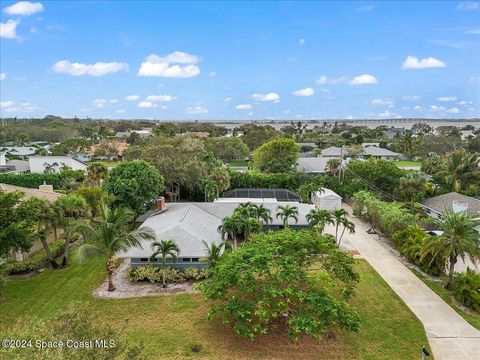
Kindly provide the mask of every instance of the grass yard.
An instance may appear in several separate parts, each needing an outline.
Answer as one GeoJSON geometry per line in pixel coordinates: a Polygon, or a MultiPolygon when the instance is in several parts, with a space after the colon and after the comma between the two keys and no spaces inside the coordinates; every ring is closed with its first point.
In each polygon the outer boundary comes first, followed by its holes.
{"type": "Polygon", "coordinates": [[[88,263],[61,270],[47,270],[32,279],[24,280],[10,280],[6,287],[6,296],[0,300],[0,327],[5,327],[15,319],[35,315],[46,319],[72,301],[87,302],[98,315],[98,320],[115,327],[125,327],[129,338],[143,342],[149,359],[183,359],[192,357],[206,359],[380,359],[410,360],[419,357],[421,345],[428,345],[422,325],[401,300],[365,261],[358,261],[356,268],[361,276],[358,293],[353,302],[363,320],[358,333],[338,333],[335,339],[316,341],[309,338],[302,339],[300,343],[292,344],[284,335],[274,334],[251,341],[236,336],[229,328],[222,325],[220,321],[209,321],[205,318],[209,307],[200,294],[186,294],[118,300],[95,299],[90,293],[104,278],[104,262],[100,259],[92,259],[88,263]],[[197,353],[191,351],[192,345],[200,345],[201,351],[197,353]]]}
{"type": "Polygon", "coordinates": [[[411,167],[415,166],[417,167],[421,167],[422,163],[419,161],[414,161],[398,160],[400,161],[395,161],[395,164],[400,167],[401,166],[407,166],[411,167]]]}
{"type": "Polygon", "coordinates": [[[448,304],[460,315],[469,323],[476,328],[480,330],[480,316],[467,312],[456,306],[452,300],[453,292],[444,288],[441,282],[434,281],[427,278],[417,271],[413,272],[429,287],[436,293],[448,304]]]}

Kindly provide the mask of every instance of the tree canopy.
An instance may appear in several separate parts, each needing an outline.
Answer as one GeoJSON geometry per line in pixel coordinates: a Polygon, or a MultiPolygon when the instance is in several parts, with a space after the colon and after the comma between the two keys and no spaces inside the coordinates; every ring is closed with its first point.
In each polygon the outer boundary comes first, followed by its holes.
{"type": "Polygon", "coordinates": [[[257,149],[255,151],[253,155],[253,161],[255,168],[262,171],[274,173],[291,171],[297,160],[300,148],[296,144],[294,140],[284,138],[286,139],[278,139],[270,141],[264,144],[257,149]]]}

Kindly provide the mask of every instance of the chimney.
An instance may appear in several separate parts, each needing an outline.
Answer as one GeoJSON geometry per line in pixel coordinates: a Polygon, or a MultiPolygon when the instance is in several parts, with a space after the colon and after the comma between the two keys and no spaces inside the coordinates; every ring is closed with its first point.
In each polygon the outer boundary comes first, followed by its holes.
{"type": "Polygon", "coordinates": [[[453,212],[457,213],[465,211],[469,210],[468,209],[468,204],[466,203],[462,203],[457,201],[453,201],[452,206],[453,212]]]}
{"type": "Polygon", "coordinates": [[[39,190],[49,192],[54,192],[53,187],[53,185],[48,185],[44,183],[44,184],[39,186],[39,190]]]}
{"type": "Polygon", "coordinates": [[[156,211],[161,212],[165,210],[165,198],[163,197],[158,197],[156,201],[155,206],[156,211]]]}

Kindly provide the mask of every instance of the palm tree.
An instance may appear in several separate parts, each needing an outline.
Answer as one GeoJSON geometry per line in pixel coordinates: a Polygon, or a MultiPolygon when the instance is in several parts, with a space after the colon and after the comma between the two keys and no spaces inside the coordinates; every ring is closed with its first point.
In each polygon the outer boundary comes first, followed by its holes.
{"type": "Polygon", "coordinates": [[[329,211],[325,210],[311,210],[309,214],[307,214],[306,218],[309,223],[309,225],[317,230],[320,234],[323,233],[326,224],[334,224],[333,220],[332,215],[329,211]]]}
{"type": "Polygon", "coordinates": [[[240,228],[244,236],[245,241],[248,241],[252,233],[260,232],[262,229],[262,225],[260,221],[255,218],[251,217],[247,218],[244,218],[240,219],[240,228]]]}
{"type": "Polygon", "coordinates": [[[65,171],[72,170],[72,168],[66,164],[62,162],[60,167],[60,171],[62,172],[65,171]]]}
{"type": "Polygon", "coordinates": [[[107,166],[102,163],[93,163],[88,166],[87,171],[87,180],[94,182],[99,186],[101,185],[101,181],[105,179],[106,178],[108,173],[108,169],[107,166]]]}
{"type": "Polygon", "coordinates": [[[326,170],[328,174],[333,176],[337,175],[341,165],[341,160],[336,158],[331,158],[326,164],[326,170]]]}
{"type": "Polygon", "coordinates": [[[263,206],[264,205],[257,205],[255,209],[255,213],[257,220],[263,221],[265,224],[266,225],[267,225],[273,220],[271,216],[271,211],[263,206]]]}
{"type": "Polygon", "coordinates": [[[202,241],[205,247],[205,249],[207,253],[207,260],[210,268],[213,268],[220,259],[222,255],[222,254],[226,249],[227,243],[224,241],[217,245],[215,242],[211,242],[210,245],[205,241],[204,240],[202,241]]]}
{"type": "Polygon", "coordinates": [[[339,247],[342,239],[346,230],[348,230],[351,235],[355,232],[355,226],[353,222],[348,218],[348,213],[343,209],[338,209],[331,212],[331,218],[335,226],[335,237],[338,248],[339,247]],[[343,226],[343,229],[341,233],[340,237],[338,237],[339,226],[343,226]]]}
{"type": "Polygon", "coordinates": [[[278,209],[279,209],[276,215],[276,219],[277,218],[281,217],[283,224],[285,228],[288,228],[288,222],[289,218],[290,218],[294,219],[297,224],[298,220],[298,208],[294,206],[286,205],[284,206],[279,206],[278,209]]]}
{"type": "Polygon", "coordinates": [[[44,165],[44,173],[47,174],[51,174],[56,172],[56,167],[58,167],[58,163],[56,162],[49,164],[45,162],[44,165]]]}
{"type": "Polygon", "coordinates": [[[480,260],[480,238],[478,233],[474,228],[480,225],[480,221],[476,220],[473,216],[469,215],[465,212],[451,212],[442,215],[443,219],[436,221],[437,226],[443,231],[443,235],[436,237],[432,237],[432,239],[426,242],[421,252],[421,261],[430,255],[431,257],[430,265],[438,257],[445,259],[445,268],[448,259],[449,269],[447,282],[445,285],[446,289],[451,287],[454,272],[454,268],[459,256],[464,260],[467,254],[472,261],[480,260]]]}
{"type": "Polygon", "coordinates": [[[218,231],[221,233],[222,239],[226,240],[229,239],[233,242],[233,248],[237,250],[237,235],[241,232],[240,225],[240,218],[235,216],[227,217],[223,218],[222,223],[218,228],[218,231]]]}
{"type": "Polygon", "coordinates": [[[161,255],[162,261],[162,287],[167,288],[165,276],[166,264],[166,259],[168,256],[172,258],[175,263],[178,254],[180,250],[177,245],[173,240],[162,240],[160,241],[155,241],[152,245],[153,249],[157,248],[151,256],[149,260],[154,261],[158,255],[161,255]]]}
{"type": "Polygon", "coordinates": [[[135,219],[135,213],[131,210],[125,207],[119,207],[112,209],[103,203],[100,206],[99,216],[93,221],[87,221],[77,224],[76,228],[85,238],[87,241],[78,248],[77,254],[81,259],[88,255],[99,254],[103,255],[106,259],[106,269],[108,277],[108,291],[113,291],[115,288],[112,280],[112,276],[115,269],[115,255],[120,252],[128,250],[131,247],[141,247],[141,240],[155,240],[155,234],[151,228],[147,227],[141,227],[133,231],[129,231],[130,224],[135,219]]]}
{"type": "Polygon", "coordinates": [[[53,206],[53,210],[56,217],[56,224],[60,225],[64,229],[65,241],[65,248],[62,262],[62,266],[66,266],[70,248],[70,244],[75,231],[75,222],[80,219],[85,218],[88,214],[88,204],[84,198],[73,194],[59,196],[53,206]]]}
{"type": "Polygon", "coordinates": [[[257,209],[258,209],[257,205],[251,203],[251,202],[248,202],[244,203],[240,203],[236,209],[234,211],[234,215],[244,218],[252,217],[256,218],[257,216],[257,209]]]}

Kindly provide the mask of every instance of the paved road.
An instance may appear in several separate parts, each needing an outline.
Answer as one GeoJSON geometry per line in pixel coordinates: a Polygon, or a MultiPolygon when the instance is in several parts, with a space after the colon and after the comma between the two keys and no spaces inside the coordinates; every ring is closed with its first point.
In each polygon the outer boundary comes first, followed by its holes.
{"type": "MultiPolygon", "coordinates": [[[[350,216],[356,227],[356,233],[352,235],[346,234],[345,238],[371,265],[400,297],[423,324],[431,349],[436,360],[480,360],[480,331],[469,324],[446,303],[376,240],[374,235],[367,234],[366,230],[370,227],[357,218],[350,216]]],[[[351,213],[351,207],[344,208],[351,213]]],[[[328,227],[326,231],[331,232],[332,228],[328,227]]]]}

